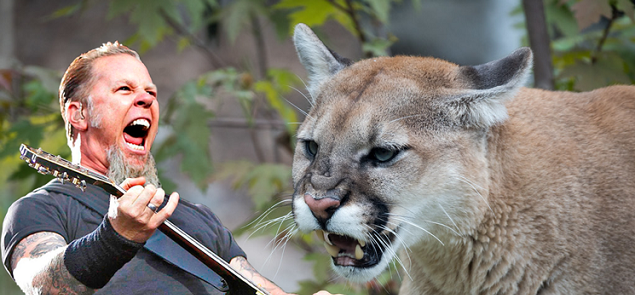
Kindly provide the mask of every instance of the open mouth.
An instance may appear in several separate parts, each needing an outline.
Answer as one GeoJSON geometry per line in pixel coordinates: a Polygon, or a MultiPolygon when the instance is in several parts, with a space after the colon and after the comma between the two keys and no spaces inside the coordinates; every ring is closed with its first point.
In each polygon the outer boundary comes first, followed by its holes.
{"type": "Polygon", "coordinates": [[[327,251],[332,257],[335,265],[343,266],[364,267],[372,267],[378,264],[381,260],[386,245],[390,245],[394,237],[392,234],[386,235],[375,235],[372,239],[376,242],[370,243],[350,237],[327,232],[317,229],[316,234],[320,240],[322,240],[327,251]]]}
{"type": "Polygon", "coordinates": [[[146,119],[136,119],[123,129],[123,133],[124,139],[126,144],[132,149],[141,151],[145,151],[145,141],[149,131],[150,127],[150,122],[146,119]]]}

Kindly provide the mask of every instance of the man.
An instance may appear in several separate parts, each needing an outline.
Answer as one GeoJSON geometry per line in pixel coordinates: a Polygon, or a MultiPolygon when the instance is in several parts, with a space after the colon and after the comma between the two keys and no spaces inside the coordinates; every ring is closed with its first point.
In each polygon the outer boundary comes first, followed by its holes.
{"type": "Polygon", "coordinates": [[[272,294],[285,294],[280,288],[256,272],[248,263],[243,252],[226,229],[207,207],[179,201],[179,195],[175,192],[165,201],[165,192],[159,186],[154,163],[150,150],[158,130],[159,112],[156,87],[137,53],[116,42],[105,44],[78,57],[68,68],[61,82],[59,94],[61,112],[66,126],[68,144],[72,151],[73,162],[107,176],[128,191],[118,200],[97,187],[89,185],[85,192],[76,189],[70,194],[57,180],[17,201],[9,209],[3,225],[2,254],[4,265],[22,290],[28,294],[148,294],[222,294],[223,286],[205,281],[144,248],[145,243],[168,217],[176,224],[195,233],[195,237],[229,263],[236,270],[272,294]],[[100,208],[108,208],[106,216],[96,211],[100,208]],[[156,212],[148,207],[159,207],[156,212]]]}

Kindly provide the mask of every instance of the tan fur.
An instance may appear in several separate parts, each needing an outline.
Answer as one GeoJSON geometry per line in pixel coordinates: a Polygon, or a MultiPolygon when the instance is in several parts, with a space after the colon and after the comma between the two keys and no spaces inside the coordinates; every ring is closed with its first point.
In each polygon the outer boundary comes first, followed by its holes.
{"type": "MultiPolygon", "coordinates": [[[[509,92],[511,96],[500,102],[510,117],[488,126],[469,124],[470,120],[453,114],[445,99],[468,91],[474,85],[454,64],[437,59],[413,57],[382,58],[364,60],[337,71],[313,86],[314,105],[299,130],[293,172],[295,188],[294,215],[300,229],[307,231],[320,229],[372,243],[371,230],[387,234],[395,230],[399,235],[391,244],[402,251],[400,262],[403,266],[401,294],[635,294],[635,86],[613,86],[585,93],[555,92],[516,87],[509,92]],[[329,220],[321,224],[315,221],[316,208],[307,209],[305,194],[319,200],[331,198],[331,191],[348,193],[339,195],[341,203],[331,208],[329,220]],[[395,161],[377,168],[364,161],[373,147],[406,147],[395,161]],[[305,141],[315,141],[320,148],[314,158],[306,155],[305,141]],[[391,215],[382,215],[377,204],[386,205],[391,215]],[[375,227],[378,218],[388,218],[384,228],[375,227]]],[[[348,267],[335,267],[339,274],[353,280],[367,280],[373,273],[348,267]]]]}

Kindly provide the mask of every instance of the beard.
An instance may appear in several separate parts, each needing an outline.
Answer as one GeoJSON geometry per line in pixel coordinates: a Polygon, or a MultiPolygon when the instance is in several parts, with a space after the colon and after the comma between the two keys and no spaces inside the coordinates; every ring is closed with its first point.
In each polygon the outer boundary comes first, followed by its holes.
{"type": "Polygon", "coordinates": [[[137,165],[129,163],[124,156],[122,151],[117,146],[113,145],[108,149],[107,154],[108,152],[107,158],[109,162],[109,170],[107,176],[117,184],[121,184],[125,179],[130,178],[141,177],[141,176],[145,177],[146,185],[151,184],[158,188],[160,184],[158,177],[155,160],[152,155],[148,153],[146,156],[138,156],[143,161],[138,161],[146,164],[137,165]]]}

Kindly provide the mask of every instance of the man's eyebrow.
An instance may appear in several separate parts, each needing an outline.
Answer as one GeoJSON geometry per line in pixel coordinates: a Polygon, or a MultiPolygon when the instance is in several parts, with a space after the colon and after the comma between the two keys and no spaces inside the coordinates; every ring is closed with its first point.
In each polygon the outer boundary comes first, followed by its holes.
{"type": "MultiPolygon", "coordinates": [[[[118,84],[123,83],[121,84],[131,85],[135,87],[139,86],[138,85],[135,81],[127,79],[120,79],[122,80],[118,80],[114,83],[118,84]]],[[[154,90],[158,89],[156,85],[152,83],[143,88],[146,89],[154,89],[154,90]]]]}

